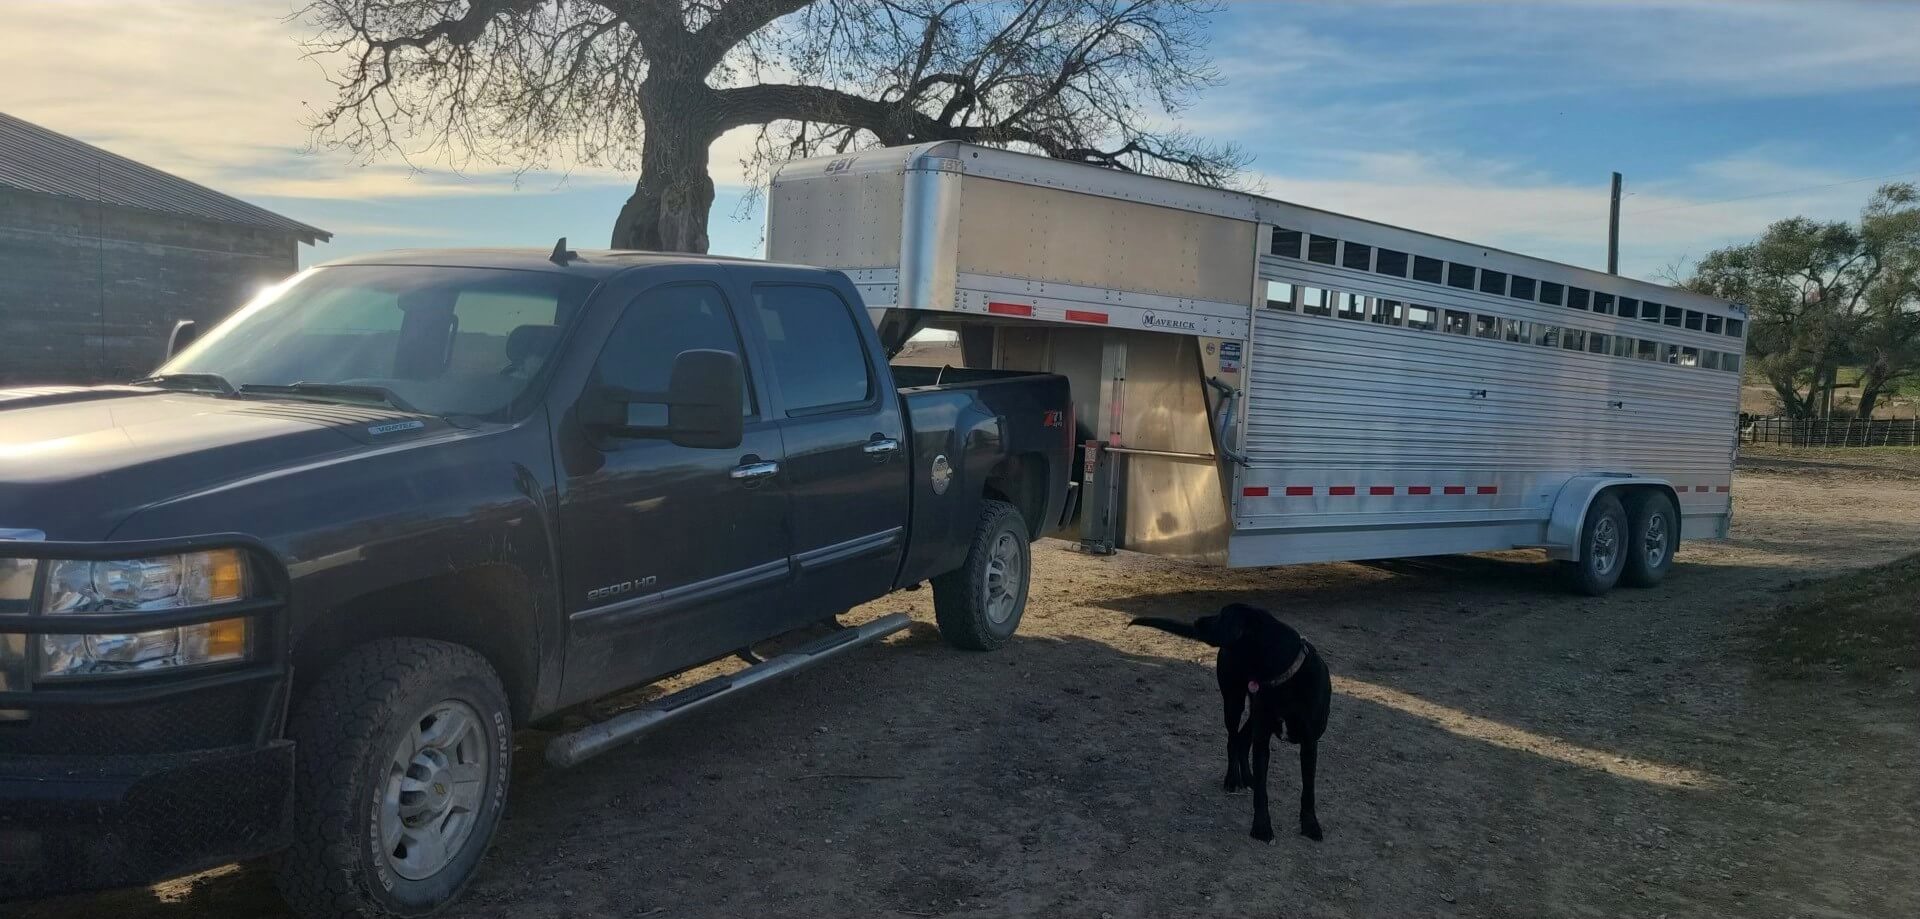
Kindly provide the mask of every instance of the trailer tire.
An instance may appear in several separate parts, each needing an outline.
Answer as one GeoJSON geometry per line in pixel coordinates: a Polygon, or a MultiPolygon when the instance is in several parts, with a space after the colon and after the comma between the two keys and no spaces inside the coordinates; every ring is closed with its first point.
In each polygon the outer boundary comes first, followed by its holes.
{"type": "Polygon", "coordinates": [[[1573,591],[1588,596],[1600,596],[1612,589],[1621,578],[1628,552],[1627,515],[1619,499],[1612,492],[1603,492],[1592,501],[1580,532],[1579,560],[1564,564],[1565,579],[1573,591]]]}
{"type": "Polygon", "coordinates": [[[1660,583],[1671,569],[1678,546],[1679,522],[1672,500],[1658,490],[1646,489],[1630,497],[1626,506],[1628,514],[1628,554],[1622,580],[1632,587],[1653,587],[1660,583]]]}
{"type": "Polygon", "coordinates": [[[427,639],[386,639],[359,646],[334,663],[303,696],[290,719],[287,734],[296,744],[292,846],[272,857],[276,885],[289,906],[304,919],[366,919],[423,916],[439,910],[462,893],[488,846],[503,810],[511,768],[512,728],[509,703],[494,670],[481,655],[463,646],[427,639]]]}
{"type": "Polygon", "coordinates": [[[985,501],[965,562],[958,569],[932,578],[936,621],[944,639],[958,649],[978,651],[992,650],[1007,642],[1017,630],[1028,595],[1031,553],[1027,524],[1014,505],[1003,501],[985,501]]]}

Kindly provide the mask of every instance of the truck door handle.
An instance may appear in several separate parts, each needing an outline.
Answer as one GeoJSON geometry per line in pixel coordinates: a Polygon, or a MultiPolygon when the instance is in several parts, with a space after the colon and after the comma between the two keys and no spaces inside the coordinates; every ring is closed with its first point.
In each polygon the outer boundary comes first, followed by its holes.
{"type": "Polygon", "coordinates": [[[749,482],[772,476],[778,473],[780,468],[778,462],[756,462],[737,466],[730,471],[730,478],[749,482]]]}
{"type": "Polygon", "coordinates": [[[883,456],[897,451],[900,447],[899,440],[887,438],[869,441],[863,448],[864,452],[871,456],[883,456]]]}

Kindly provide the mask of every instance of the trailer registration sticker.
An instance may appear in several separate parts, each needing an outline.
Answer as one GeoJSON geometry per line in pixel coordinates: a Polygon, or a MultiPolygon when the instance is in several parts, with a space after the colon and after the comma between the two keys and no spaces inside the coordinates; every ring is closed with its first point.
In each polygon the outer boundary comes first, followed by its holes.
{"type": "Polygon", "coordinates": [[[1237,373],[1240,368],[1242,356],[1242,343],[1237,341],[1226,341],[1219,344],[1219,372],[1223,374],[1232,373],[1237,373]]]}

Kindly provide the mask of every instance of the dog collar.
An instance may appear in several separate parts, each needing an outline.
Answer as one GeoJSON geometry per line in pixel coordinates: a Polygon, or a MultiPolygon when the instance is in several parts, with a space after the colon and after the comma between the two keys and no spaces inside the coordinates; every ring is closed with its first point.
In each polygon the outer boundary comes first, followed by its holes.
{"type": "Polygon", "coordinates": [[[1257,693],[1263,686],[1271,688],[1280,686],[1297,674],[1303,666],[1307,658],[1308,652],[1311,646],[1303,640],[1301,648],[1296,657],[1285,671],[1277,677],[1264,683],[1260,681],[1249,681],[1247,690],[1251,693],[1257,693]]]}

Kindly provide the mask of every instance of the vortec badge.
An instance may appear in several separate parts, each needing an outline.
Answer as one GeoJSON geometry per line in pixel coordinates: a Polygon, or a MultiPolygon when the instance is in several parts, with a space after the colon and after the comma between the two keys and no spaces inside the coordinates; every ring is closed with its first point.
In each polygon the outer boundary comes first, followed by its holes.
{"type": "Polygon", "coordinates": [[[930,484],[935,495],[943,495],[950,485],[953,473],[949,462],[945,455],[941,454],[936,456],[932,462],[930,472],[930,484]]]}

